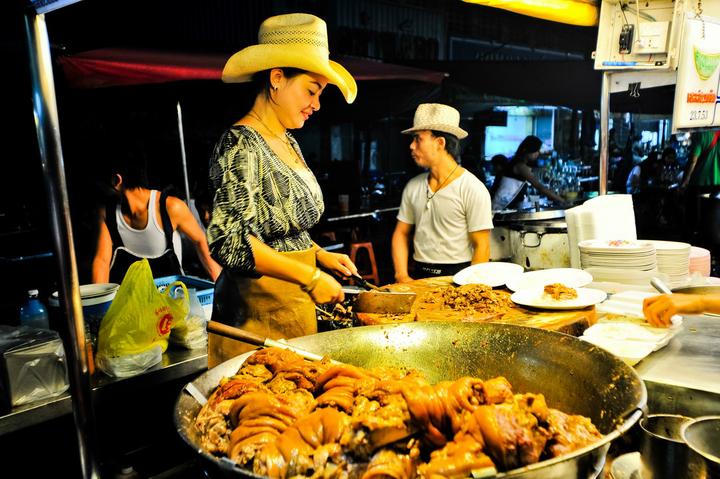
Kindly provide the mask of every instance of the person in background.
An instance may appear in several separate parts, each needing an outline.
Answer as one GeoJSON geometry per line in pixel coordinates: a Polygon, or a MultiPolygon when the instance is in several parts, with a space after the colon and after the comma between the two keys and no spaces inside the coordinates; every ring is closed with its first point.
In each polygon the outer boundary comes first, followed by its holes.
{"type": "Polygon", "coordinates": [[[667,147],[662,151],[661,162],[658,173],[659,176],[657,180],[660,184],[667,186],[677,185],[676,184],[682,181],[682,174],[677,161],[677,154],[675,148],[671,147],[667,147]]]}
{"type": "Polygon", "coordinates": [[[99,213],[99,231],[95,255],[92,264],[92,282],[97,283],[121,283],[129,266],[138,259],[148,258],[154,277],[159,277],[183,274],[180,232],[191,241],[208,276],[214,281],[222,269],[210,256],[207,242],[203,231],[188,207],[182,200],[149,188],[145,166],[141,159],[115,159],[112,169],[111,185],[114,191],[113,197],[99,213]]]}
{"type": "MultiPolygon", "coordinates": [[[[344,278],[357,274],[357,269],[346,255],[326,252],[311,240],[308,230],[318,223],[324,211],[323,195],[315,177],[308,167],[297,143],[288,130],[300,128],[320,109],[320,97],[328,84],[337,86],[349,104],[355,99],[357,88],[354,79],[342,66],[329,60],[326,23],[311,14],[295,13],[271,17],[262,22],[259,31],[259,42],[236,53],[227,61],[222,76],[224,82],[253,82],[255,93],[253,107],[222,135],[215,148],[209,168],[210,191],[214,191],[213,210],[208,230],[208,239],[212,256],[224,267],[215,287],[212,319],[271,339],[290,338],[317,333],[315,303],[341,302],[344,294],[337,280],[318,266],[344,278]]],[[[255,347],[209,333],[208,362],[212,366],[255,347]]]]}
{"type": "Polygon", "coordinates": [[[490,189],[490,193],[491,197],[495,195],[501,181],[504,171],[510,160],[506,156],[501,154],[498,154],[493,156],[490,160],[493,178],[493,182],[490,189]]]}
{"type": "Polygon", "coordinates": [[[701,190],[705,190],[716,189],[720,184],[720,130],[706,131],[692,134],[692,152],[689,160],[686,166],[686,170],[680,188],[684,190],[691,186],[697,187],[701,190]]]}
{"type": "Polygon", "coordinates": [[[626,193],[633,194],[639,193],[641,189],[651,185],[659,185],[660,178],[660,174],[662,170],[662,164],[657,151],[653,150],[648,154],[647,158],[635,165],[631,170],[627,178],[626,185],[626,193]]]}
{"type": "Polygon", "coordinates": [[[542,145],[542,140],[536,136],[529,135],[523,140],[518,147],[514,156],[506,166],[500,178],[495,181],[500,181],[493,197],[493,210],[499,210],[516,207],[523,201],[528,183],[532,185],[538,192],[559,205],[566,206],[566,201],[559,195],[543,184],[533,173],[530,165],[536,162],[539,156],[542,145]]]}
{"type": "Polygon", "coordinates": [[[489,261],[489,234],[493,227],[489,193],[483,182],[460,166],[460,152],[459,141],[467,136],[467,132],[459,127],[460,114],[455,108],[440,104],[420,104],[415,112],[413,127],[401,132],[413,136],[410,146],[411,155],[418,166],[430,170],[411,179],[403,190],[397,224],[392,237],[392,254],[396,281],[401,283],[424,277],[452,275],[471,264],[489,261]],[[410,237],[414,246],[415,267],[411,278],[408,265],[410,237]]]}
{"type": "Polygon", "coordinates": [[[716,314],[720,313],[720,294],[693,295],[685,294],[671,294],[667,295],[660,295],[646,298],[643,303],[643,313],[650,324],[655,327],[669,327],[671,324],[671,318],[676,314],[695,314],[712,313],[716,314]]]}
{"type": "Polygon", "coordinates": [[[710,130],[694,133],[691,137],[691,151],[679,189],[679,193],[685,195],[685,223],[684,228],[695,237],[699,235],[702,228],[703,217],[706,212],[702,210],[702,204],[701,195],[705,193],[715,194],[720,188],[720,130],[710,130]]]}

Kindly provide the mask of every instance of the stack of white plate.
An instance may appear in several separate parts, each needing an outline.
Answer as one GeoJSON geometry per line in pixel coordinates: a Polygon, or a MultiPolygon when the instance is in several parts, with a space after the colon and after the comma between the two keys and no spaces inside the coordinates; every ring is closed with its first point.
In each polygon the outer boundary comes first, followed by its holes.
{"type": "Polygon", "coordinates": [[[689,273],[697,272],[706,278],[711,275],[711,257],[710,252],[706,249],[694,246],[692,245],[689,258],[689,273]]]}
{"type": "Polygon", "coordinates": [[[657,268],[657,263],[655,247],[651,242],[638,240],[585,240],[578,244],[580,250],[581,264],[584,269],[591,267],[630,269],[637,271],[650,271],[657,268]]]}
{"type": "Polygon", "coordinates": [[[684,286],[688,279],[689,265],[689,259],[691,251],[691,245],[687,243],[670,241],[648,240],[648,242],[654,245],[656,250],[657,266],[659,271],[668,274],[671,287],[684,286]]]}
{"type": "Polygon", "coordinates": [[[594,281],[640,284],[648,284],[651,277],[657,274],[657,262],[655,248],[653,244],[647,241],[633,240],[601,240],[596,239],[583,241],[578,244],[582,268],[588,271],[592,274],[594,281]]]}

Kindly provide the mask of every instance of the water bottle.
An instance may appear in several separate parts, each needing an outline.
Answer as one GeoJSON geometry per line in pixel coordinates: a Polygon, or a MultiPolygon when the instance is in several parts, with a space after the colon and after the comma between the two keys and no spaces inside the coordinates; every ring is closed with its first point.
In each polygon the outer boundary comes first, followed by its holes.
{"type": "Polygon", "coordinates": [[[35,289],[28,291],[28,299],[20,308],[20,325],[25,326],[42,329],[49,329],[49,319],[48,312],[44,305],[38,298],[39,292],[35,289]]]}

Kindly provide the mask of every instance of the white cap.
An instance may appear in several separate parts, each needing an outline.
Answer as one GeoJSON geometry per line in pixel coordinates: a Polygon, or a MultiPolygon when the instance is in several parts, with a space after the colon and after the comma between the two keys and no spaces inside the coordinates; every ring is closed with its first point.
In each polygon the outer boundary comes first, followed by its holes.
{"type": "Polygon", "coordinates": [[[31,297],[36,297],[39,295],[39,291],[36,289],[30,289],[32,290],[28,290],[28,295],[31,297]]]}

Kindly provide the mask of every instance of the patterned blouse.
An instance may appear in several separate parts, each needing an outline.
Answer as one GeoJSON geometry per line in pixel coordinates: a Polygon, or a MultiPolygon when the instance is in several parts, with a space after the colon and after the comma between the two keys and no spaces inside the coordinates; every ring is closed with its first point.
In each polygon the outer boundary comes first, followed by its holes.
{"type": "MultiPolygon", "coordinates": [[[[250,127],[242,125],[235,125],[225,132],[216,145],[209,169],[210,192],[214,192],[213,214],[207,233],[211,255],[223,266],[247,275],[256,275],[255,264],[249,239],[250,234],[279,252],[297,251],[311,248],[312,242],[308,230],[316,225],[324,211],[324,204],[318,183],[311,174],[305,179],[276,155],[260,134],[250,127]]],[[[293,147],[302,159],[301,152],[295,139],[287,133],[293,147]]]]}

